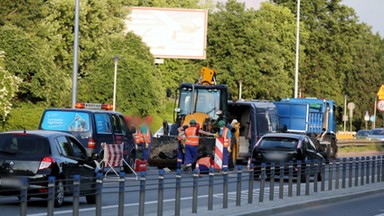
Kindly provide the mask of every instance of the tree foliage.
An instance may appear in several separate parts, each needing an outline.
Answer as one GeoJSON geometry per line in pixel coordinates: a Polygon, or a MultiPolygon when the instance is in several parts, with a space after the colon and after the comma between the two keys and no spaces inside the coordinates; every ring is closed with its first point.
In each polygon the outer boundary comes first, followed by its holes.
{"type": "MultiPolygon", "coordinates": [[[[270,3],[263,3],[259,10],[247,9],[243,4],[233,0],[213,5],[214,1],[186,0],[80,0],[80,11],[78,100],[86,102],[112,103],[114,67],[113,56],[120,56],[117,71],[117,110],[125,113],[142,115],[153,114],[158,123],[163,118],[170,119],[173,100],[165,97],[166,89],[175,89],[181,82],[195,82],[203,65],[217,69],[219,83],[227,83],[234,96],[238,94],[239,81],[242,81],[243,98],[251,98],[277,100],[283,97],[292,97],[294,85],[296,33],[296,2],[288,0],[274,0],[270,3]],[[132,33],[124,34],[125,24],[124,20],[129,13],[129,6],[180,8],[209,8],[207,55],[207,60],[167,59],[163,65],[154,65],[154,59],[146,45],[132,33]]],[[[5,52],[0,61],[0,77],[20,77],[24,82],[17,84],[2,78],[1,83],[19,91],[11,101],[14,110],[8,115],[7,129],[18,129],[27,121],[27,128],[37,127],[38,117],[34,111],[27,115],[23,115],[29,108],[39,112],[46,107],[70,107],[71,99],[73,60],[73,43],[75,0],[2,0],[0,7],[0,48],[5,52]]],[[[374,97],[384,77],[384,40],[379,34],[375,35],[367,24],[360,22],[353,9],[341,4],[341,0],[315,0],[301,2],[299,83],[301,96],[324,97],[336,100],[339,105],[343,103],[345,93],[356,104],[354,124],[358,129],[364,124],[362,120],[366,110],[372,113],[374,97]]],[[[2,106],[8,102],[1,101],[2,106]]]]}

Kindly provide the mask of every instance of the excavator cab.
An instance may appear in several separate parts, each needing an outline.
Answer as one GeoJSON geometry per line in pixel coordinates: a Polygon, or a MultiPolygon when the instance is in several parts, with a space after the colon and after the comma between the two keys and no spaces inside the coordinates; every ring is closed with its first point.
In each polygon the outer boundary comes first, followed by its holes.
{"type": "Polygon", "coordinates": [[[194,119],[203,127],[204,123],[207,119],[211,120],[215,120],[222,119],[226,120],[227,112],[227,103],[228,97],[227,90],[227,86],[223,85],[203,85],[199,84],[183,83],[178,90],[179,90],[178,106],[175,109],[174,121],[180,125],[184,125],[188,124],[189,120],[194,119]]]}
{"type": "Polygon", "coordinates": [[[196,83],[185,83],[181,84],[178,90],[179,94],[178,100],[174,103],[178,106],[175,107],[174,120],[178,125],[187,125],[192,118],[198,122],[202,129],[206,129],[203,124],[209,120],[226,119],[227,111],[227,103],[228,99],[227,86],[216,84],[216,70],[205,67],[203,67],[200,72],[200,76],[196,83]]]}

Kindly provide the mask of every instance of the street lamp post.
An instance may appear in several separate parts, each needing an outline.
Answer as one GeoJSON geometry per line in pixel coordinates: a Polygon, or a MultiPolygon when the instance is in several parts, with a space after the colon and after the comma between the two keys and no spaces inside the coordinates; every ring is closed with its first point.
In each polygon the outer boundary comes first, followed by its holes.
{"type": "Polygon", "coordinates": [[[113,98],[113,111],[115,111],[116,105],[116,89],[117,73],[117,69],[118,61],[121,59],[117,56],[116,56],[113,58],[114,62],[114,83],[113,98]]]}
{"type": "Polygon", "coordinates": [[[79,0],[76,0],[75,5],[75,15],[74,34],[74,46],[73,65],[73,72],[72,91],[72,108],[75,108],[75,106],[77,99],[77,86],[78,66],[78,43],[79,23],[79,0]]]}
{"type": "Polygon", "coordinates": [[[297,16],[296,33],[296,54],[295,71],[295,81],[294,94],[294,98],[297,98],[298,96],[298,82],[299,64],[299,42],[300,24],[300,0],[298,0],[297,5],[297,16]]]}

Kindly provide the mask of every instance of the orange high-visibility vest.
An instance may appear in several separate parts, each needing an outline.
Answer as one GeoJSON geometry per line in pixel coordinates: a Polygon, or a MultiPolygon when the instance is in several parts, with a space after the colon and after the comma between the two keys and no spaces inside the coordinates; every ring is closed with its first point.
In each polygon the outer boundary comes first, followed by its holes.
{"type": "Polygon", "coordinates": [[[143,134],[142,133],[140,129],[136,128],[136,131],[133,135],[133,136],[135,140],[135,144],[137,144],[137,145],[143,142],[144,142],[143,134]]]}
{"type": "Polygon", "coordinates": [[[147,128],[147,132],[143,134],[143,142],[148,143],[152,142],[151,141],[151,135],[149,130],[147,128]]]}
{"type": "Polygon", "coordinates": [[[200,158],[197,162],[199,165],[203,165],[207,167],[209,169],[210,169],[212,162],[211,158],[207,156],[207,157],[200,158]]]}
{"type": "Polygon", "coordinates": [[[199,142],[199,137],[197,134],[196,136],[198,129],[197,127],[188,127],[185,131],[186,138],[185,143],[185,145],[198,146],[199,142]]]}
{"type": "Polygon", "coordinates": [[[224,139],[224,141],[223,146],[225,147],[229,147],[230,141],[227,136],[228,130],[227,126],[226,128],[225,126],[221,137],[225,138],[224,139]]]}

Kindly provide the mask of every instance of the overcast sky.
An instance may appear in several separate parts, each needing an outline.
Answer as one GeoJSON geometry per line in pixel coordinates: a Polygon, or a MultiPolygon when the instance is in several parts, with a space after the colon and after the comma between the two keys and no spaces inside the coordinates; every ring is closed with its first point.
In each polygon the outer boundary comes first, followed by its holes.
{"type": "MultiPolygon", "coordinates": [[[[355,9],[357,16],[359,16],[360,21],[364,22],[371,26],[373,33],[379,32],[382,37],[384,37],[384,0],[342,0],[342,3],[347,5],[355,9]]],[[[236,0],[239,2],[245,2],[247,7],[260,8],[260,3],[267,0],[236,0]]],[[[217,1],[224,2],[227,0],[214,0],[217,1]]],[[[309,0],[301,0],[301,2],[306,1],[311,1],[309,0]]]]}
{"type": "Polygon", "coordinates": [[[372,26],[372,30],[374,33],[379,32],[382,37],[384,37],[384,15],[383,11],[384,7],[384,1],[382,0],[343,0],[342,2],[347,5],[355,9],[356,12],[360,19],[360,21],[367,23],[367,24],[372,26]]]}

